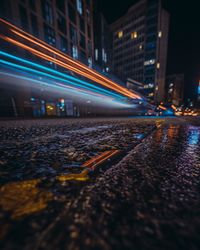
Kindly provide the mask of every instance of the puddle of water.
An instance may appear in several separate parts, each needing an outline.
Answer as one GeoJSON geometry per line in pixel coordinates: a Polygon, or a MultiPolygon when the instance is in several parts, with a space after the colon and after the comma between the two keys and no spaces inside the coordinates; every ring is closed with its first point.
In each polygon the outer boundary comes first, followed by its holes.
{"type": "Polygon", "coordinates": [[[142,140],[145,136],[145,134],[141,133],[137,133],[136,135],[135,133],[133,137],[136,139],[142,140]]]}
{"type": "Polygon", "coordinates": [[[199,145],[200,143],[200,128],[191,126],[190,128],[189,126],[188,133],[188,144],[191,145],[199,145]]]}

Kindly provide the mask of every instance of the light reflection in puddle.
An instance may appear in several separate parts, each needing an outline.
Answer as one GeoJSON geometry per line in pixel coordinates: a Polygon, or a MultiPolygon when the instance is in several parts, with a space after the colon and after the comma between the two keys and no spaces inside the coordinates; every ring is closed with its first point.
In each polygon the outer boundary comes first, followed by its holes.
{"type": "Polygon", "coordinates": [[[36,180],[31,180],[19,182],[10,183],[6,184],[0,188],[0,206],[3,210],[11,213],[11,219],[15,219],[22,216],[31,214],[42,210],[46,208],[48,204],[49,201],[53,200],[53,194],[47,191],[43,191],[36,186],[42,181],[39,179],[34,179],[36,180]]]}
{"type": "Polygon", "coordinates": [[[139,134],[134,134],[133,138],[134,137],[136,139],[142,140],[145,136],[143,133],[137,133],[139,134]]]}
{"type": "Polygon", "coordinates": [[[188,134],[188,144],[191,145],[196,145],[200,144],[200,129],[197,127],[191,127],[193,126],[189,127],[188,134]]]}

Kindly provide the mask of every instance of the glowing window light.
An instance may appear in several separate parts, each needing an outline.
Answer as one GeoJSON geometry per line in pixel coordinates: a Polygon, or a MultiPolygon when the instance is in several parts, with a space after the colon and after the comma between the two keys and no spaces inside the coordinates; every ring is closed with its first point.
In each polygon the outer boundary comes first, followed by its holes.
{"type": "Polygon", "coordinates": [[[160,63],[158,61],[157,65],[157,69],[160,69],[160,63]]]}
{"type": "Polygon", "coordinates": [[[158,33],[158,37],[161,38],[162,36],[162,31],[159,31],[158,33]]]}
{"type": "Polygon", "coordinates": [[[122,30],[118,32],[118,38],[122,38],[123,36],[123,31],[122,30]]]}
{"type": "Polygon", "coordinates": [[[131,33],[131,39],[136,39],[138,37],[138,33],[135,31],[131,33]]]}

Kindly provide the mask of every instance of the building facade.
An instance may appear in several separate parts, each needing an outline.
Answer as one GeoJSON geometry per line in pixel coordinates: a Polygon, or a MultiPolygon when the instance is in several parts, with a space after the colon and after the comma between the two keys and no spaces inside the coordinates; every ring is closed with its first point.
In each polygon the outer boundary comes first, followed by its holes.
{"type": "Polygon", "coordinates": [[[94,62],[98,65],[100,66],[104,73],[105,72],[111,72],[112,70],[112,35],[110,27],[101,11],[100,6],[100,1],[96,0],[94,2],[94,22],[93,20],[94,26],[94,62]]]}
{"type": "Polygon", "coordinates": [[[93,1],[89,0],[14,0],[16,1],[8,0],[1,0],[0,17],[11,22],[31,34],[53,46],[65,53],[69,54],[75,59],[77,59],[87,64],[91,64],[93,60],[94,43],[93,40],[93,1]]]}
{"type": "Polygon", "coordinates": [[[111,27],[113,34],[113,67],[114,73],[124,81],[130,78],[138,82],[142,83],[143,87],[141,93],[145,95],[150,102],[156,104],[164,100],[165,94],[165,81],[167,57],[169,20],[169,15],[167,11],[163,9],[161,0],[141,0],[131,7],[126,14],[111,25],[111,27]]]}
{"type": "MultiPolygon", "coordinates": [[[[89,0],[14,0],[1,0],[0,14],[0,18],[4,19],[36,37],[44,41],[64,53],[69,55],[75,59],[80,61],[88,66],[92,67],[94,55],[93,8],[93,1],[89,0]]],[[[43,89],[35,91],[35,90],[29,87],[21,87],[15,88],[2,83],[0,87],[0,101],[1,107],[0,112],[0,116],[46,116],[79,116],[79,107],[70,100],[62,98],[64,96],[53,96],[53,95],[43,91],[43,89]]],[[[45,61],[32,56],[31,59],[34,61],[57,70],[63,70],[51,62],[45,61]]],[[[17,54],[21,55],[24,58],[30,59],[30,54],[27,54],[24,50],[19,50],[17,54]]],[[[5,48],[5,49],[12,52],[13,49],[18,50],[18,48],[5,48]]],[[[72,71],[68,73],[73,75],[72,71]]],[[[1,43],[1,48],[4,48],[1,43]]]]}
{"type": "Polygon", "coordinates": [[[167,76],[166,81],[166,101],[168,104],[172,104],[176,106],[176,107],[180,107],[183,104],[184,100],[184,74],[175,74],[167,76]]]}

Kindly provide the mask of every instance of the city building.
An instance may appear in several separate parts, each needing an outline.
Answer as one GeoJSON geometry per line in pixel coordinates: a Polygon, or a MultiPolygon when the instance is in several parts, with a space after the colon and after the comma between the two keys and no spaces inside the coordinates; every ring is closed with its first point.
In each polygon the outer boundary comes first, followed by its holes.
{"type": "Polygon", "coordinates": [[[111,27],[113,34],[113,70],[116,75],[124,81],[125,81],[129,78],[138,82],[143,85],[141,92],[152,103],[157,104],[163,100],[165,96],[165,81],[167,57],[168,41],[169,15],[167,11],[163,9],[161,0],[141,0],[129,9],[127,13],[112,24],[111,27]]]}
{"type": "Polygon", "coordinates": [[[166,77],[166,103],[176,105],[174,106],[179,107],[183,104],[184,100],[184,74],[174,74],[166,77]]]}
{"type": "MultiPolygon", "coordinates": [[[[92,67],[94,55],[93,8],[93,1],[89,0],[14,0],[1,0],[0,14],[0,18],[4,19],[45,42],[59,50],[69,55],[75,59],[80,61],[90,67],[92,67]]],[[[13,88],[2,83],[0,87],[0,102],[1,106],[0,115],[3,116],[9,115],[22,116],[41,116],[45,115],[52,116],[56,115],[59,116],[69,115],[67,116],[79,115],[79,111],[77,105],[73,104],[71,100],[64,100],[62,96],[56,97],[47,93],[43,93],[43,88],[39,91],[35,91],[32,88],[24,87],[13,88]]],[[[63,71],[64,70],[51,62],[41,60],[36,57],[32,56],[25,51],[7,46],[6,51],[13,51],[14,48],[23,58],[33,59],[32,61],[38,62],[54,69],[63,71]]],[[[5,49],[3,43],[1,43],[1,48],[5,49]]],[[[66,73],[74,75],[74,73],[69,71],[66,73]]]]}
{"type": "Polygon", "coordinates": [[[105,18],[100,9],[100,1],[96,0],[94,2],[94,21],[93,19],[94,25],[94,62],[98,65],[100,66],[104,73],[105,72],[111,72],[112,70],[112,34],[109,26],[105,18]]]}
{"type": "Polygon", "coordinates": [[[93,59],[94,44],[93,31],[93,1],[89,0],[37,0],[39,1],[31,0],[1,0],[0,17],[11,22],[31,34],[53,46],[65,53],[69,54],[74,58],[86,63],[87,64],[91,64],[93,59]]]}

